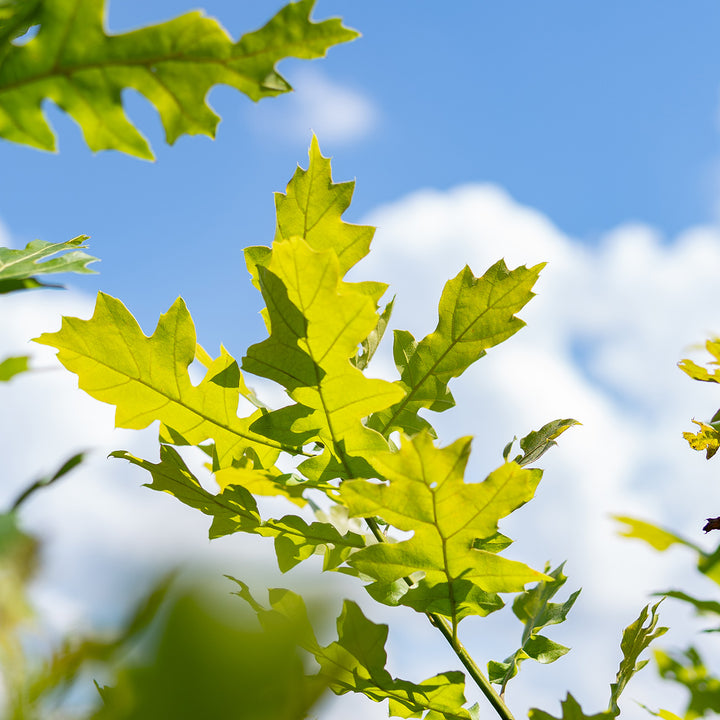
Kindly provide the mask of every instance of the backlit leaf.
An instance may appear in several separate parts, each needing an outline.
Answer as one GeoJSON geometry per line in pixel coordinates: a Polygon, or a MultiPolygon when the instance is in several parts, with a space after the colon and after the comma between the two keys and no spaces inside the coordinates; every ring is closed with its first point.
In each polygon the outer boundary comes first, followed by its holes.
{"type": "Polygon", "coordinates": [[[260,409],[248,418],[238,418],[239,382],[240,372],[234,359],[225,352],[214,361],[199,385],[192,384],[187,368],[195,357],[196,345],[194,324],[182,299],[178,299],[167,312],[161,316],[154,334],[150,337],[145,336],[133,317],[121,301],[99,292],[93,317],[89,320],[65,317],[60,331],[41,335],[36,342],[58,348],[58,358],[68,370],[78,375],[79,387],[99,400],[116,406],[116,427],[142,429],[157,420],[171,428],[192,444],[214,440],[221,467],[229,466],[233,458],[240,458],[250,448],[263,466],[268,468],[274,462],[283,444],[256,434],[248,428],[261,414],[260,409]]]}
{"type": "Polygon", "coordinates": [[[683,436],[695,451],[706,451],[706,459],[711,459],[717,452],[720,447],[720,431],[712,425],[699,421],[693,419],[692,422],[699,426],[700,430],[696,433],[688,432],[683,432],[683,436]]]}
{"type": "Polygon", "coordinates": [[[349,477],[366,474],[366,461],[359,466],[351,458],[388,448],[381,435],[363,425],[363,418],[396,402],[403,394],[398,387],[384,380],[368,378],[351,363],[359,345],[375,328],[378,322],[375,299],[355,286],[342,281],[337,256],[333,250],[315,251],[301,237],[273,243],[272,256],[266,266],[258,267],[258,274],[270,322],[270,338],[249,348],[243,362],[243,369],[276,381],[285,387],[297,406],[266,415],[253,429],[271,436],[281,433],[289,442],[296,436],[296,445],[315,440],[324,444],[326,463],[332,463],[331,471],[314,473],[305,465],[300,467],[310,477],[349,477]]]}
{"type": "Polygon", "coordinates": [[[683,538],[669,531],[647,522],[638,519],[625,516],[614,516],[614,519],[628,527],[619,530],[619,534],[625,537],[642,540],[658,551],[665,551],[672,546],[677,544],[687,546],[694,550],[700,551],[699,547],[683,538]]]}
{"type": "Polygon", "coordinates": [[[448,388],[449,380],[459,376],[474,362],[485,355],[488,349],[509,338],[525,325],[516,315],[534,295],[531,290],[544,264],[540,264],[530,268],[523,266],[510,271],[502,260],[492,266],[481,278],[476,278],[467,266],[453,279],[446,284],[439,303],[439,320],[435,331],[417,343],[408,331],[396,331],[394,357],[402,378],[396,383],[404,392],[404,398],[387,410],[377,414],[370,420],[370,425],[385,435],[397,429],[413,434],[418,426],[417,412],[424,408],[439,412],[454,406],[455,402],[448,388]]]}
{"type": "Polygon", "coordinates": [[[340,554],[340,563],[352,550],[365,546],[364,538],[356,533],[349,532],[342,534],[330,523],[315,522],[309,525],[300,517],[291,515],[275,520],[262,521],[254,498],[243,486],[229,485],[222,492],[214,494],[204,489],[175,449],[166,445],[160,445],[161,458],[159,463],[153,463],[136,457],[125,451],[111,452],[112,457],[125,459],[151,473],[153,480],[147,487],[155,490],[169,493],[186,505],[197,509],[214,519],[209,533],[211,539],[238,532],[247,532],[275,538],[275,549],[280,569],[285,572],[312,555],[319,548],[325,548],[328,555],[334,547],[340,554]]]}
{"type": "Polygon", "coordinates": [[[452,618],[454,628],[460,618],[460,605],[473,587],[488,593],[522,591],[526,583],[542,580],[548,577],[522,564],[474,547],[475,540],[495,536],[498,521],[531,499],[541,476],[541,471],[524,469],[508,462],[496,470],[482,483],[464,483],[463,475],[470,451],[470,438],[462,438],[446,448],[435,448],[429,435],[425,432],[410,439],[404,438],[400,452],[377,453],[371,461],[381,477],[389,481],[388,485],[359,479],[342,483],[339,495],[351,515],[361,517],[378,516],[401,531],[413,531],[412,538],[396,543],[378,543],[353,554],[348,561],[352,567],[379,581],[388,583],[420,570],[426,574],[419,586],[426,587],[426,596],[436,608],[441,601],[446,604],[444,615],[452,618]]]}
{"type": "Polygon", "coordinates": [[[18,375],[29,370],[29,356],[14,356],[12,357],[8,357],[0,362],[0,382],[6,382],[18,375]]]}
{"type": "Polygon", "coordinates": [[[562,573],[564,564],[549,572],[549,566],[544,570],[553,581],[543,581],[516,597],[513,603],[513,612],[524,626],[520,648],[516,652],[501,663],[491,661],[488,666],[488,671],[490,680],[501,685],[501,693],[505,691],[508,682],[516,675],[523,660],[532,659],[542,663],[553,662],[567,653],[569,649],[539,634],[540,630],[550,625],[564,622],[580,591],[576,591],[563,603],[555,603],[549,602],[565,583],[568,578],[562,573]]]}
{"type": "Polygon", "coordinates": [[[96,272],[86,267],[97,259],[81,251],[86,245],[87,236],[79,236],[71,240],[60,243],[51,243],[39,240],[32,241],[23,249],[15,249],[0,247],[0,294],[7,293],[18,290],[45,287],[59,287],[36,279],[36,275],[71,272],[84,274],[96,272]]]}
{"type": "Polygon", "coordinates": [[[668,628],[664,627],[656,627],[659,618],[657,614],[658,603],[651,607],[646,606],[635,621],[624,630],[621,645],[622,657],[615,681],[611,686],[609,710],[618,716],[620,712],[617,702],[620,696],[630,679],[647,664],[648,660],[639,661],[639,656],[649,645],[652,641],[667,632],[668,628]]]}
{"type": "Polygon", "coordinates": [[[218,22],[196,11],[160,24],[117,35],[106,34],[103,21],[106,13],[104,0],[55,0],[38,4],[31,21],[41,27],[36,37],[21,46],[4,47],[0,59],[0,137],[46,150],[54,150],[54,137],[40,106],[45,98],[53,101],[79,124],[92,151],[113,149],[148,159],[153,158],[148,144],[124,113],[121,92],[128,87],[137,90],[154,105],[160,116],[168,143],[174,143],[183,134],[203,134],[214,137],[219,119],[206,102],[208,91],[216,84],[229,85],[255,100],[289,91],[291,87],[274,67],[284,57],[315,58],[324,56],[330,46],[356,38],[358,33],[343,27],[338,18],[315,24],[308,19],[315,0],[302,0],[285,6],[262,28],[233,41],[218,22]]]}
{"type": "Polygon", "coordinates": [[[286,635],[293,633],[297,643],[314,656],[320,667],[320,675],[326,678],[331,689],[337,694],[352,692],[360,693],[378,703],[388,698],[390,714],[401,717],[424,717],[428,720],[472,720],[475,714],[465,708],[464,677],[461,672],[447,672],[439,674],[419,684],[392,677],[385,667],[387,660],[385,648],[388,631],[388,625],[377,625],[366,618],[356,603],[345,599],[342,612],[337,621],[338,640],[324,647],[318,643],[301,597],[285,589],[272,589],[270,593],[271,610],[258,612],[258,617],[265,628],[275,631],[286,629],[286,635]]]}

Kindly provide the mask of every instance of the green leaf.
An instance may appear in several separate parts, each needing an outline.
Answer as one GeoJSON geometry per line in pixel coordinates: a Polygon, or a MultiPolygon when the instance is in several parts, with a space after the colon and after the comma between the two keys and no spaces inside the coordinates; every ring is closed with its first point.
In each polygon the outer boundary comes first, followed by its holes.
{"type": "Polygon", "coordinates": [[[0,247],[0,294],[25,289],[60,286],[45,283],[37,279],[34,275],[71,272],[83,274],[92,274],[96,272],[86,266],[98,260],[80,250],[87,247],[84,243],[89,237],[79,236],[71,240],[60,243],[51,243],[39,240],[32,241],[23,249],[13,249],[0,247]]]}
{"type": "Polygon", "coordinates": [[[658,620],[657,609],[660,603],[651,606],[646,606],[635,621],[624,630],[621,645],[622,657],[615,682],[610,685],[611,692],[610,697],[609,710],[616,716],[620,714],[620,710],[617,704],[618,699],[631,678],[647,664],[648,660],[638,661],[639,656],[649,645],[652,641],[666,633],[668,628],[660,626],[656,629],[658,620]]]}
{"type": "Polygon", "coordinates": [[[316,137],[312,138],[308,170],[298,169],[288,185],[286,194],[276,194],[277,227],[273,248],[255,247],[246,249],[246,261],[255,285],[262,291],[267,306],[263,313],[270,338],[249,348],[242,369],[281,383],[296,404],[265,415],[252,427],[255,431],[299,446],[316,440],[324,447],[322,455],[304,462],[299,469],[309,478],[322,483],[338,477],[366,476],[371,469],[363,457],[388,448],[387,441],[364,424],[365,417],[394,403],[402,397],[402,390],[383,380],[365,378],[358,362],[358,347],[364,348],[363,362],[370,359],[389,317],[390,305],[378,316],[377,305],[387,286],[375,282],[347,283],[342,279],[347,271],[367,254],[375,228],[344,223],[341,217],[351,201],[354,183],[333,183],[329,160],[321,155],[316,137]]]}
{"type": "Polygon", "coordinates": [[[627,526],[618,533],[622,536],[642,540],[658,551],[663,552],[675,545],[684,545],[698,552],[702,552],[699,547],[687,540],[669,531],[642,520],[626,516],[612,516],[615,520],[627,526]]]}
{"type": "Polygon", "coordinates": [[[384,310],[380,313],[376,327],[361,344],[361,348],[356,355],[351,361],[356,367],[362,371],[366,368],[377,350],[387,328],[393,309],[394,299],[385,306],[384,310]]]}
{"type": "MultiPolygon", "coordinates": [[[[309,154],[309,163],[307,171],[298,166],[284,193],[275,193],[276,219],[275,241],[288,240],[293,237],[302,237],[313,250],[320,252],[331,250],[337,255],[341,277],[369,252],[370,245],[375,231],[375,227],[355,225],[345,222],[340,218],[350,205],[355,186],[354,182],[333,183],[330,160],[322,155],[316,138],[313,134],[309,154]]],[[[252,265],[249,261],[249,270],[254,274],[252,265]]],[[[250,254],[257,249],[249,248],[250,254]]]]}
{"type": "Polygon", "coordinates": [[[534,708],[529,711],[529,716],[530,720],[611,720],[615,716],[609,711],[603,712],[591,715],[586,715],[583,711],[580,705],[570,693],[568,693],[565,700],[561,702],[562,715],[558,718],[538,709],[534,708]]]}
{"type": "Polygon", "coordinates": [[[250,425],[263,413],[260,409],[248,418],[240,419],[237,415],[240,372],[234,359],[223,350],[197,386],[192,384],[188,369],[196,354],[195,328],[184,302],[179,298],[159,320],[155,333],[150,337],[145,336],[132,315],[120,301],[99,292],[93,317],[89,320],[65,317],[60,331],[42,335],[34,341],[59,349],[58,358],[65,367],[79,376],[79,387],[98,400],[116,406],[116,427],[141,429],[158,420],[180,434],[188,443],[196,445],[208,440],[215,441],[220,467],[227,467],[251,449],[263,467],[271,467],[284,445],[250,431],[250,425]]]}
{"type": "Polygon", "coordinates": [[[57,471],[50,476],[42,477],[35,481],[23,491],[21,492],[12,505],[12,511],[16,510],[32,495],[38,490],[48,486],[56,482],[74,469],[84,461],[85,453],[81,452],[75,454],[65,461],[57,471]]]}
{"type": "MultiPolygon", "coordinates": [[[[297,406],[268,414],[253,429],[271,436],[296,437],[299,445],[315,440],[325,445],[325,463],[333,465],[326,478],[366,475],[367,462],[353,463],[351,458],[386,449],[387,444],[380,435],[363,424],[363,418],[396,402],[402,394],[399,388],[384,380],[367,378],[350,361],[355,355],[357,347],[377,326],[376,304],[374,299],[351,284],[341,281],[337,256],[333,250],[315,251],[301,237],[273,243],[272,256],[266,267],[258,267],[259,278],[270,321],[270,338],[249,348],[243,362],[243,369],[276,381],[285,387],[297,406]]],[[[301,468],[309,477],[322,477],[324,472],[311,473],[304,464],[301,468]]]]}
{"type": "Polygon", "coordinates": [[[557,444],[556,439],[570,427],[582,424],[573,419],[558,419],[545,424],[540,430],[531,432],[520,441],[520,446],[523,452],[513,460],[522,467],[535,462],[548,450],[557,444]]]}
{"type": "Polygon", "coordinates": [[[690,693],[684,715],[685,718],[699,718],[711,714],[720,714],[720,680],[708,668],[699,653],[694,647],[690,647],[682,653],[670,654],[660,650],[654,651],[654,656],[660,676],[665,680],[682,685],[690,693]]]}
{"type": "Polygon", "coordinates": [[[350,532],[342,534],[330,523],[315,522],[309,525],[300,516],[288,515],[278,520],[262,521],[254,498],[243,486],[229,485],[220,493],[214,494],[203,488],[176,450],[170,446],[160,445],[160,463],[153,463],[136,457],[125,451],[114,451],[110,456],[127,460],[151,473],[153,480],[147,487],[155,490],[169,493],[185,504],[213,517],[209,535],[211,539],[238,532],[247,532],[275,538],[275,549],[281,571],[285,572],[324,547],[326,556],[331,554],[335,562],[341,562],[353,550],[364,546],[365,542],[363,536],[350,532]]]}
{"type": "Polygon", "coordinates": [[[706,340],[705,346],[707,350],[714,359],[708,362],[708,366],[716,366],[712,372],[698,365],[690,359],[684,359],[677,364],[684,372],[694,379],[707,382],[720,382],[720,351],[720,338],[706,340]]]}
{"type": "Polygon", "coordinates": [[[17,375],[18,375],[29,370],[29,356],[12,356],[4,359],[0,364],[0,382],[7,382],[17,375]]]}
{"type": "Polygon", "coordinates": [[[315,24],[308,19],[315,0],[301,0],[283,7],[263,28],[245,35],[235,44],[220,23],[196,11],[160,24],[117,35],[107,35],[102,24],[106,12],[104,0],[57,0],[39,3],[31,21],[41,26],[38,35],[25,45],[4,47],[0,59],[0,137],[46,150],[55,150],[54,136],[43,115],[42,102],[49,98],[79,124],[92,151],[113,149],[148,159],[154,157],[145,139],[123,113],[122,90],[133,87],[157,108],[169,144],[185,134],[203,134],[214,137],[219,119],[206,102],[208,91],[216,84],[230,85],[255,101],[291,90],[289,83],[274,69],[277,62],[286,57],[309,59],[324,56],[330,46],[354,39],[358,33],[343,27],[338,18],[315,24]]]}
{"type": "Polygon", "coordinates": [[[693,419],[692,422],[699,426],[700,430],[696,433],[687,432],[683,432],[683,436],[692,448],[697,451],[706,451],[706,459],[711,459],[717,452],[720,447],[720,430],[710,424],[699,421],[693,419]]]}
{"type": "MultiPolygon", "coordinates": [[[[720,615],[720,602],[713,600],[700,600],[689,595],[684,592],[676,590],[668,590],[660,592],[653,593],[658,596],[668,597],[688,603],[694,607],[698,615],[703,615],[708,613],[720,615]]],[[[720,628],[715,628],[714,631],[720,630],[720,628]]]]}
{"type": "Polygon", "coordinates": [[[513,613],[524,625],[520,648],[502,663],[491,661],[488,666],[490,681],[501,685],[501,695],[505,690],[507,684],[517,673],[522,662],[526,659],[533,659],[542,663],[552,663],[568,652],[569,648],[565,647],[538,634],[540,630],[550,625],[564,622],[579,594],[579,590],[573,592],[564,603],[551,603],[550,601],[565,583],[567,578],[563,573],[564,562],[550,573],[549,566],[544,570],[552,580],[540,582],[532,588],[517,596],[513,603],[513,613]]]}
{"type": "Polygon", "coordinates": [[[337,621],[338,639],[325,647],[319,645],[301,597],[285,589],[271,589],[270,594],[271,609],[257,614],[265,628],[288,636],[292,634],[299,645],[314,656],[320,667],[320,675],[326,678],[331,689],[337,694],[352,692],[360,693],[378,703],[388,698],[390,715],[404,717],[419,717],[428,710],[426,718],[430,720],[472,720],[473,714],[465,708],[464,677],[460,672],[441,673],[419,684],[392,677],[385,667],[387,660],[385,647],[388,631],[388,625],[378,625],[368,620],[354,602],[345,599],[342,612],[337,621]]]}
{"type": "Polygon", "coordinates": [[[394,358],[402,377],[396,384],[404,391],[404,398],[387,410],[377,414],[370,420],[370,426],[386,435],[395,430],[401,430],[411,434],[415,433],[420,422],[416,413],[424,408],[439,412],[454,406],[455,402],[448,388],[449,380],[459,376],[474,362],[485,355],[488,349],[509,338],[525,325],[516,315],[534,295],[531,290],[544,264],[540,264],[530,268],[523,266],[510,271],[502,260],[492,266],[481,278],[476,278],[467,266],[453,279],[446,284],[439,303],[439,320],[435,331],[417,344],[409,331],[395,332],[394,358]]]}
{"type": "MultiPolygon", "coordinates": [[[[470,438],[462,438],[446,448],[435,448],[429,434],[423,433],[411,439],[403,438],[400,452],[377,453],[371,460],[380,477],[389,480],[388,485],[364,480],[345,481],[340,488],[339,496],[351,516],[367,517],[378,516],[401,531],[413,531],[412,538],[396,543],[378,543],[353,554],[347,561],[352,567],[374,579],[388,584],[418,570],[426,573],[420,584],[433,608],[442,600],[445,615],[452,618],[454,628],[460,620],[460,606],[474,586],[486,593],[522,591],[526,583],[548,578],[523,564],[474,547],[475,540],[495,536],[498,521],[532,498],[542,471],[523,469],[513,463],[506,463],[489,475],[485,482],[470,484],[462,480],[470,449],[470,438]]],[[[424,610],[415,593],[415,608],[424,610]]]]}

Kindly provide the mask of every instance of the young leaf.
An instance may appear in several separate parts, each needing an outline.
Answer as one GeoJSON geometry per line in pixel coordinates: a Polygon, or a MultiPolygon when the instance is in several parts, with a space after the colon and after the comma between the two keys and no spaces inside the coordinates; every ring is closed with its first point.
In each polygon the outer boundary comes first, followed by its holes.
{"type": "Polygon", "coordinates": [[[658,603],[651,608],[647,606],[642,610],[638,618],[624,630],[621,642],[622,657],[616,677],[616,681],[610,685],[610,698],[608,710],[591,716],[585,715],[576,700],[568,693],[566,700],[562,702],[562,716],[558,719],[541,710],[535,709],[530,710],[529,716],[530,720],[611,720],[621,714],[617,703],[620,696],[630,679],[647,664],[648,660],[638,661],[639,655],[645,650],[652,641],[666,632],[668,628],[662,627],[655,628],[658,620],[657,611],[658,603]]]}
{"type": "Polygon", "coordinates": [[[309,525],[298,516],[289,515],[277,520],[262,521],[254,498],[243,486],[229,485],[221,493],[213,494],[203,488],[174,448],[166,445],[160,445],[160,463],[153,463],[136,457],[125,451],[111,452],[112,457],[125,459],[151,473],[153,480],[147,487],[169,493],[188,506],[198,509],[213,518],[209,535],[211,539],[238,532],[247,532],[275,538],[275,549],[281,571],[285,572],[312,555],[319,548],[325,548],[326,556],[331,555],[336,564],[343,561],[349,553],[365,544],[364,537],[348,531],[344,536],[332,524],[316,522],[309,525]]]}
{"type": "Polygon", "coordinates": [[[569,648],[563,646],[538,634],[545,627],[565,621],[567,614],[578,597],[580,590],[575,591],[564,603],[551,603],[550,601],[565,583],[568,578],[562,573],[564,563],[548,574],[549,566],[544,570],[552,580],[540,582],[532,588],[517,596],[513,603],[513,612],[524,626],[520,648],[502,663],[491,661],[488,665],[488,673],[491,681],[501,685],[501,696],[508,683],[517,673],[522,662],[526,659],[533,659],[542,663],[554,662],[568,652],[569,648]]]}
{"type": "MultiPolygon", "coordinates": [[[[464,438],[443,449],[435,448],[429,434],[423,433],[411,439],[404,438],[400,452],[379,453],[370,460],[380,476],[390,482],[386,485],[359,479],[343,482],[338,495],[351,516],[367,517],[378,516],[401,531],[413,531],[413,537],[398,543],[378,543],[353,554],[347,561],[352,567],[378,581],[389,583],[419,570],[426,574],[420,584],[436,609],[441,598],[445,606],[443,614],[451,618],[455,629],[460,618],[460,606],[474,586],[487,593],[522,591],[526,583],[543,580],[548,577],[522,564],[474,547],[475,540],[495,536],[498,521],[531,499],[541,476],[541,471],[522,469],[514,463],[506,463],[488,476],[483,483],[469,484],[462,480],[470,449],[470,438],[464,438]]],[[[416,609],[428,610],[415,602],[416,609]]]]}
{"type": "Polygon", "coordinates": [[[315,0],[300,0],[281,9],[263,28],[248,34],[235,43],[218,22],[195,11],[164,23],[117,35],[107,35],[102,24],[106,9],[104,0],[55,0],[39,3],[31,21],[41,26],[38,35],[26,45],[3,47],[0,56],[0,137],[46,150],[55,150],[54,136],[43,115],[42,101],[49,98],[76,120],[91,150],[113,149],[148,159],[154,157],[145,139],[123,113],[122,90],[132,87],[143,95],[158,109],[168,143],[172,144],[183,134],[203,134],[214,137],[219,118],[205,102],[209,89],[218,84],[230,85],[255,100],[289,91],[291,87],[274,67],[283,57],[315,58],[324,56],[330,46],[354,39],[358,33],[343,27],[338,18],[315,24],[308,19],[315,0]]]}
{"type": "Polygon", "coordinates": [[[258,617],[265,628],[275,631],[285,630],[284,635],[293,634],[298,644],[314,656],[320,667],[320,675],[326,678],[331,689],[337,694],[352,692],[360,693],[376,702],[388,699],[390,715],[404,717],[419,717],[427,711],[426,720],[472,720],[474,714],[464,707],[464,675],[459,672],[444,672],[418,684],[392,677],[385,667],[387,660],[385,647],[388,631],[388,625],[378,625],[368,620],[354,602],[345,599],[342,612],[337,621],[338,640],[325,647],[318,643],[301,597],[285,589],[271,589],[270,594],[271,610],[258,612],[258,617]]]}
{"type": "Polygon", "coordinates": [[[96,272],[86,267],[98,259],[80,251],[88,246],[83,244],[89,237],[79,236],[71,240],[60,243],[51,243],[39,240],[32,241],[23,249],[13,249],[0,247],[0,294],[19,290],[46,287],[60,287],[39,281],[34,275],[71,272],[83,274],[92,274],[96,272]]]}
{"type": "Polygon", "coordinates": [[[696,433],[688,432],[683,432],[683,436],[692,448],[697,451],[706,451],[706,459],[711,459],[717,452],[720,447],[720,431],[712,424],[708,424],[694,419],[691,421],[701,429],[696,433]]]}
{"type": "MultiPolygon", "coordinates": [[[[350,205],[354,189],[355,182],[333,183],[330,160],[322,155],[316,138],[313,134],[309,155],[308,170],[298,167],[286,189],[286,194],[275,193],[276,219],[275,241],[287,240],[293,237],[302,237],[314,251],[333,250],[337,256],[341,277],[368,253],[375,230],[372,226],[359,226],[342,221],[341,217],[350,205]]],[[[250,259],[256,248],[249,248],[248,258],[250,259]]],[[[249,269],[254,276],[253,264],[249,261],[249,269]]]]}
{"type": "Polygon", "coordinates": [[[234,359],[225,352],[214,361],[199,385],[193,386],[188,370],[196,351],[195,327],[184,303],[180,297],[159,320],[155,333],[150,337],[145,336],[132,315],[120,301],[100,292],[91,320],[65,317],[60,332],[42,334],[36,341],[59,349],[58,358],[67,369],[78,374],[80,388],[96,399],[116,406],[116,427],[142,429],[157,420],[171,428],[193,445],[214,439],[220,464],[224,468],[251,448],[263,467],[271,467],[283,445],[252,432],[249,425],[263,414],[259,410],[247,419],[237,417],[240,372],[234,359]]]}
{"type": "Polygon", "coordinates": [[[29,370],[29,356],[12,356],[4,359],[0,364],[0,382],[6,382],[18,375],[29,370]]]}
{"type": "Polygon", "coordinates": [[[573,419],[558,419],[545,424],[540,430],[531,432],[520,441],[520,447],[523,452],[513,460],[519,465],[524,466],[535,462],[552,447],[557,445],[556,439],[570,427],[582,424],[573,419]]]}
{"type": "Polygon", "coordinates": [[[617,704],[618,699],[631,678],[647,664],[648,660],[638,661],[639,656],[649,645],[653,640],[667,632],[668,628],[664,627],[656,627],[658,620],[657,610],[659,602],[651,608],[647,606],[642,610],[639,617],[624,630],[621,645],[622,657],[615,682],[610,685],[611,692],[610,697],[609,710],[616,716],[620,714],[620,710],[617,704]]]}
{"type": "Polygon", "coordinates": [[[361,459],[354,464],[352,458],[387,448],[387,444],[378,433],[364,426],[363,418],[396,402],[403,394],[398,387],[384,380],[368,378],[350,362],[358,346],[376,328],[377,320],[375,300],[352,284],[342,282],[337,255],[333,250],[315,251],[300,237],[274,243],[269,263],[257,268],[270,324],[270,338],[249,348],[243,362],[243,370],[269,378],[283,385],[297,405],[265,416],[252,429],[272,437],[296,438],[295,445],[315,440],[323,444],[325,462],[332,465],[331,472],[307,473],[307,466],[300,466],[308,476],[321,478],[362,476],[367,474],[367,463],[361,459]]]}
{"type": "Polygon", "coordinates": [[[439,320],[435,331],[416,344],[411,334],[406,331],[395,333],[395,361],[401,373],[401,378],[397,384],[404,392],[404,398],[392,407],[374,416],[368,424],[386,436],[395,429],[411,433],[418,427],[418,411],[424,408],[439,412],[454,406],[455,402],[448,388],[449,380],[459,376],[474,362],[485,355],[488,349],[509,338],[525,325],[516,315],[534,295],[531,290],[544,264],[540,264],[530,268],[523,266],[510,271],[502,260],[492,266],[481,278],[475,277],[467,266],[453,279],[446,284],[439,303],[439,320]]]}

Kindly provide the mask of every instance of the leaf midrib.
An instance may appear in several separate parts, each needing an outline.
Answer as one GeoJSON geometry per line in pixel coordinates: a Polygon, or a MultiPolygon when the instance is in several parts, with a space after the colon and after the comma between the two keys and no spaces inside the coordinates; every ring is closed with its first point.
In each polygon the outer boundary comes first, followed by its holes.
{"type": "MultiPolygon", "coordinates": [[[[448,344],[447,348],[442,352],[416,385],[411,388],[409,393],[398,404],[396,410],[390,418],[384,425],[381,431],[383,437],[394,421],[412,399],[413,397],[422,387],[451,350],[462,341],[464,336],[470,331],[475,324],[481,320],[483,316],[495,308],[499,301],[503,299],[509,294],[516,289],[517,284],[497,299],[493,305],[488,305],[462,332],[455,340],[448,344]]],[[[413,355],[417,355],[417,347],[413,355]]],[[[418,347],[422,343],[418,343],[418,347]]]]}

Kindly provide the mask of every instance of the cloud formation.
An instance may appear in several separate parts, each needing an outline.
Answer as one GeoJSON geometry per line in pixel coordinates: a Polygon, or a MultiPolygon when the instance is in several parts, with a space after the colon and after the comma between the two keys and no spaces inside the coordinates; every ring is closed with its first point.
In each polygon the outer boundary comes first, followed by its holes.
{"type": "MultiPolygon", "coordinates": [[[[716,388],[689,380],[675,365],[693,345],[720,331],[716,292],[720,269],[720,232],[714,227],[693,228],[668,242],[646,225],[625,225],[605,234],[594,246],[583,245],[564,234],[539,212],[515,202],[502,188],[491,185],[465,185],[446,192],[420,191],[378,210],[365,220],[378,228],[371,255],[361,266],[358,276],[387,281],[397,298],[392,326],[410,330],[419,338],[434,329],[441,286],[467,263],[478,276],[502,256],[510,267],[548,261],[536,289],[537,295],[520,314],[529,325],[500,347],[494,348],[453,386],[458,408],[432,418],[444,445],[467,433],[476,436],[471,478],[478,480],[499,463],[504,443],[555,418],[574,417],[584,424],[567,432],[540,464],[547,470],[537,498],[501,528],[517,541],[509,553],[540,568],[547,559],[556,564],[567,559],[568,586],[585,588],[568,624],[550,634],[574,647],[573,654],[549,668],[525,668],[509,698],[530,704],[546,695],[551,706],[569,688],[595,712],[607,701],[607,685],[617,670],[620,629],[634,619],[652,591],[694,584],[702,597],[713,591],[692,574],[690,559],[681,553],[658,556],[639,543],[618,539],[610,513],[633,515],[664,524],[710,547],[716,538],[702,538],[702,520],[718,508],[712,493],[719,469],[688,448],[680,433],[690,428],[690,417],[707,419],[720,404],[716,388]]],[[[490,634],[477,649],[481,658],[498,642],[496,660],[512,652],[505,637],[490,634]]],[[[658,690],[649,669],[637,682],[633,696],[656,700],[658,690]]],[[[666,621],[683,612],[666,602],[663,613],[666,621]]],[[[387,349],[378,372],[388,373],[392,363],[387,349]]],[[[678,633],[678,644],[688,639],[686,633],[678,633]]]]}
{"type": "Polygon", "coordinates": [[[379,121],[379,111],[371,99],[360,91],[330,80],[326,75],[316,69],[300,68],[293,75],[293,85],[296,92],[278,98],[274,103],[262,104],[254,108],[251,120],[259,131],[275,137],[287,137],[293,140],[306,140],[311,130],[329,144],[348,144],[362,139],[375,129],[379,121]]]}

